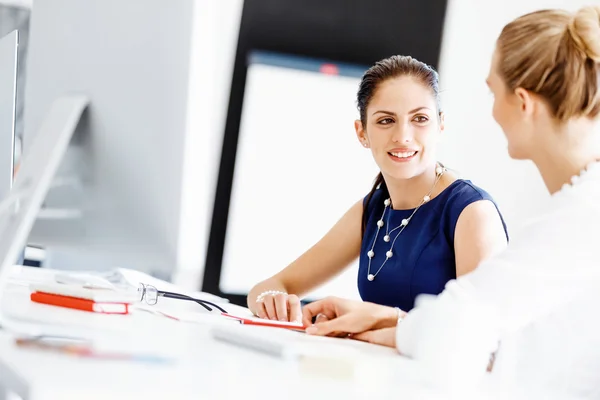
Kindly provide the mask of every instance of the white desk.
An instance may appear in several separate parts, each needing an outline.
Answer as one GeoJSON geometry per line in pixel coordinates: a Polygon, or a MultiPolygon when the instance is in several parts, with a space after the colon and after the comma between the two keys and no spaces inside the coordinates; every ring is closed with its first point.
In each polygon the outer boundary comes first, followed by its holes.
{"type": "Polygon", "coordinates": [[[0,331],[0,386],[25,399],[37,400],[58,399],[159,399],[203,399],[332,398],[441,398],[438,394],[415,383],[418,378],[411,367],[411,362],[398,355],[394,350],[349,340],[311,337],[307,335],[270,328],[244,327],[250,329],[266,329],[274,334],[293,334],[300,344],[313,340],[321,355],[327,356],[329,347],[337,352],[332,352],[331,364],[316,374],[306,367],[311,360],[284,360],[215,340],[210,334],[210,328],[216,323],[227,323],[220,317],[204,319],[205,323],[183,323],[147,313],[135,313],[125,316],[102,315],[31,303],[26,286],[13,285],[3,302],[3,308],[9,308],[12,315],[26,315],[30,318],[51,322],[61,321],[66,330],[78,334],[82,332],[108,346],[150,350],[172,357],[174,362],[167,364],[155,364],[78,358],[48,351],[21,348],[15,345],[13,336],[5,331],[0,331]],[[353,370],[353,376],[336,377],[341,363],[353,370]],[[343,346],[348,346],[348,353],[343,355],[343,346]]]}

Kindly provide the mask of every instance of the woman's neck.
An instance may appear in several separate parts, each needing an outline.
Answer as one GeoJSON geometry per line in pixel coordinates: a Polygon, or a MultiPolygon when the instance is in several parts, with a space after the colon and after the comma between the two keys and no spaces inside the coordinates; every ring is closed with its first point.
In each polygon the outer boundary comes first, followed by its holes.
{"type": "Polygon", "coordinates": [[[434,164],[426,169],[423,173],[409,179],[394,179],[383,174],[392,204],[392,208],[397,210],[402,209],[411,209],[417,207],[422,201],[424,196],[430,192],[436,180],[436,174],[435,170],[438,165],[434,164]]]}
{"type": "Polygon", "coordinates": [[[570,122],[561,127],[554,127],[548,135],[548,139],[541,148],[539,153],[532,160],[536,165],[549,192],[553,194],[560,190],[565,183],[570,183],[571,177],[578,175],[588,164],[600,160],[600,132],[594,132],[600,127],[592,121],[585,119],[570,122]]]}

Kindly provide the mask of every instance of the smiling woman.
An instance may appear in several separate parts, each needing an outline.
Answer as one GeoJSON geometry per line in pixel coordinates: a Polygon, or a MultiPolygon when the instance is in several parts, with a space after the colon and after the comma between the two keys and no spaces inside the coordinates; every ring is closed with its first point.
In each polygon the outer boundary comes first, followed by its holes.
{"type": "Polygon", "coordinates": [[[468,180],[459,179],[436,160],[436,151],[439,139],[444,130],[444,117],[440,107],[438,93],[438,74],[433,68],[409,56],[394,56],[376,63],[362,77],[357,96],[360,119],[354,122],[358,141],[370,151],[380,170],[371,191],[354,205],[322,239],[281,272],[255,286],[248,295],[248,306],[258,316],[271,319],[300,320],[300,297],[338,274],[359,257],[358,288],[363,300],[398,308],[388,318],[394,321],[405,312],[411,310],[418,294],[439,294],[448,281],[471,271],[483,260],[504,249],[508,238],[504,222],[491,196],[468,180]]]}

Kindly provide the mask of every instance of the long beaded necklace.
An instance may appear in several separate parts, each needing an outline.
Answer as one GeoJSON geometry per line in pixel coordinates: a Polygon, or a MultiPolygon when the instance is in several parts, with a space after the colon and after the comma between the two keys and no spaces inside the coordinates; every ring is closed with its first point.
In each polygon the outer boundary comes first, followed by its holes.
{"type": "Polygon", "coordinates": [[[377,229],[371,248],[367,253],[368,259],[368,266],[367,277],[368,281],[373,281],[388,261],[394,254],[392,249],[396,241],[400,235],[408,225],[411,220],[420,207],[431,199],[431,193],[447,169],[441,166],[436,166],[436,178],[429,192],[423,198],[418,206],[414,210],[408,218],[402,220],[400,225],[388,232],[391,210],[388,214],[387,219],[388,224],[384,224],[384,218],[387,210],[391,203],[390,197],[384,201],[384,210],[380,220],[377,221],[377,229]],[[391,239],[389,235],[399,229],[390,246],[390,248],[386,253],[386,258],[377,271],[373,275],[371,272],[371,262],[374,256],[375,256],[374,249],[380,231],[384,225],[386,225],[386,233],[383,238],[384,242],[388,243],[391,239]]]}

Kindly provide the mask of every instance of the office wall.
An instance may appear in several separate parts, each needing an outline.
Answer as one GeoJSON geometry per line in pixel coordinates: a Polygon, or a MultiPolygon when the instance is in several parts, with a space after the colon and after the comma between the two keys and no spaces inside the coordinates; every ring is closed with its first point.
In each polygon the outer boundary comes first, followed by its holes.
{"type": "Polygon", "coordinates": [[[179,236],[178,241],[178,261],[171,278],[173,282],[190,289],[198,289],[201,285],[218,173],[226,114],[242,10],[243,0],[216,1],[212,0],[199,0],[195,2],[194,15],[194,29],[190,59],[190,83],[188,105],[188,117],[184,152],[179,236]]]}

